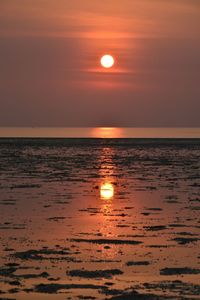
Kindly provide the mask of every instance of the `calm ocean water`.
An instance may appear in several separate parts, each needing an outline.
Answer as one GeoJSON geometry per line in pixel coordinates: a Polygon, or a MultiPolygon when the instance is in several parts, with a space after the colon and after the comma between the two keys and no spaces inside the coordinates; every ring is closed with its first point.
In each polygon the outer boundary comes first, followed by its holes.
{"type": "Polygon", "coordinates": [[[0,127],[0,137],[30,137],[69,138],[200,138],[200,128],[128,128],[110,127],[78,128],[67,128],[57,127],[51,128],[23,127],[0,127]]]}

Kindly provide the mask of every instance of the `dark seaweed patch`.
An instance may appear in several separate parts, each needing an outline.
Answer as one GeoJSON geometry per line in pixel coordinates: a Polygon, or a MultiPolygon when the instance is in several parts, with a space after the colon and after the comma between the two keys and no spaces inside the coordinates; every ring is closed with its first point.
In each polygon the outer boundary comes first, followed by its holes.
{"type": "Polygon", "coordinates": [[[103,244],[117,244],[121,245],[126,244],[133,245],[137,245],[143,243],[140,241],[130,240],[126,240],[110,239],[70,239],[71,242],[77,242],[81,243],[82,242],[86,243],[103,244]]]}
{"type": "Polygon", "coordinates": [[[18,185],[14,185],[10,187],[10,189],[14,189],[29,188],[39,188],[42,186],[39,184],[20,184],[18,185]]]}
{"type": "Polygon", "coordinates": [[[152,211],[162,211],[164,209],[160,208],[154,207],[152,208],[146,208],[147,210],[152,211]]]}
{"type": "Polygon", "coordinates": [[[37,260],[54,259],[66,259],[71,260],[73,259],[66,256],[71,254],[71,252],[67,250],[57,250],[49,249],[43,248],[45,249],[35,250],[29,250],[21,252],[16,252],[10,256],[17,258],[24,260],[37,260]]]}
{"type": "MultiPolygon", "coordinates": [[[[163,290],[167,291],[172,292],[172,291],[178,293],[183,296],[184,295],[190,296],[193,295],[200,295],[200,285],[196,284],[189,283],[180,281],[181,280],[176,280],[172,281],[166,281],[151,283],[146,283],[145,282],[144,287],[148,289],[152,289],[153,291],[158,290],[163,291],[163,290]]],[[[192,299],[190,298],[192,297],[188,298],[186,299],[192,299]]]]}
{"type": "Polygon", "coordinates": [[[172,239],[178,243],[178,244],[183,245],[196,242],[200,239],[196,238],[191,238],[179,237],[175,237],[177,238],[172,239]]]}
{"type": "Polygon", "coordinates": [[[19,278],[20,280],[20,278],[24,279],[28,279],[41,278],[45,278],[49,277],[49,274],[47,272],[43,272],[39,274],[25,274],[15,275],[15,277],[19,278]]]}
{"type": "Polygon", "coordinates": [[[8,276],[8,277],[12,275],[17,269],[18,268],[13,267],[9,267],[7,268],[0,268],[0,276],[6,276],[4,277],[8,276]]]}
{"type": "Polygon", "coordinates": [[[173,297],[164,297],[151,294],[140,294],[137,292],[133,290],[133,291],[126,291],[122,293],[122,294],[118,296],[114,296],[111,298],[108,299],[111,300],[162,300],[167,299],[165,300],[174,299],[173,297]]]}
{"type": "Polygon", "coordinates": [[[102,285],[84,284],[57,284],[53,283],[51,284],[39,284],[35,286],[33,290],[30,290],[30,291],[42,293],[47,293],[52,294],[56,293],[60,290],[78,289],[102,289],[105,287],[102,285]]]}
{"type": "Polygon", "coordinates": [[[160,275],[178,275],[195,274],[200,274],[200,269],[196,269],[185,267],[181,267],[183,268],[164,268],[160,270],[160,275]]]}
{"type": "Polygon", "coordinates": [[[168,228],[164,225],[158,225],[154,226],[145,226],[144,228],[149,231],[158,231],[167,229],[168,228]]]}
{"type": "Polygon", "coordinates": [[[120,275],[124,273],[121,270],[117,269],[110,269],[106,270],[97,270],[93,271],[83,270],[72,270],[67,273],[71,276],[87,278],[110,278],[115,275],[120,275]]]}
{"type": "Polygon", "coordinates": [[[146,266],[150,264],[150,262],[148,261],[129,261],[125,264],[128,266],[146,266]]]}

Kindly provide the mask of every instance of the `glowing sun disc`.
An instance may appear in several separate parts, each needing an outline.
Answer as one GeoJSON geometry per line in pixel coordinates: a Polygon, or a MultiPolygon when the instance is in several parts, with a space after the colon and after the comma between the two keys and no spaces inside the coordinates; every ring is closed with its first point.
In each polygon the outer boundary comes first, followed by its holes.
{"type": "Polygon", "coordinates": [[[105,68],[111,68],[114,64],[114,58],[110,55],[107,54],[101,57],[101,65],[105,68]]]}

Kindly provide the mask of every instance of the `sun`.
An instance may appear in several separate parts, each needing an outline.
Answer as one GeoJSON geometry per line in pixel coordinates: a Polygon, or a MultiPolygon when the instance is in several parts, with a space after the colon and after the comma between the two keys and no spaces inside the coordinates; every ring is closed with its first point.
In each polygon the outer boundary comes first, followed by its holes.
{"type": "Polygon", "coordinates": [[[107,68],[107,69],[112,67],[113,66],[115,62],[113,57],[111,55],[107,54],[105,56],[104,54],[101,58],[101,62],[100,60],[102,67],[107,68]]]}

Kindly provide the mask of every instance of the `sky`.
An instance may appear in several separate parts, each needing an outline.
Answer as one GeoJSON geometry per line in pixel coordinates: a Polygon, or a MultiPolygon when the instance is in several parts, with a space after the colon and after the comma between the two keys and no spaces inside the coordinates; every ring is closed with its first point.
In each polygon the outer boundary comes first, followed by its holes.
{"type": "Polygon", "coordinates": [[[19,127],[23,126],[54,127],[60,126],[85,127],[108,127],[112,126],[123,127],[200,127],[200,0],[64,0],[0,0],[0,126],[6,126],[19,127]],[[114,56],[115,64],[113,68],[106,70],[99,64],[101,56],[108,53],[114,56]]]}

